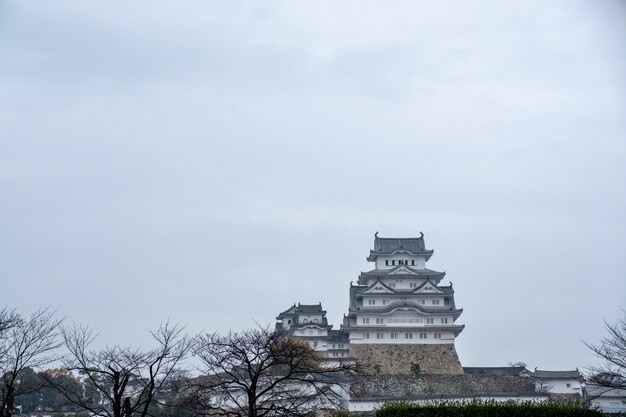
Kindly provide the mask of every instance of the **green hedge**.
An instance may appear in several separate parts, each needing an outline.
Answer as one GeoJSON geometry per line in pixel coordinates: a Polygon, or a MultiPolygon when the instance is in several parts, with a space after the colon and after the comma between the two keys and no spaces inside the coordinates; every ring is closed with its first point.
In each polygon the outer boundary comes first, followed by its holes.
{"type": "Polygon", "coordinates": [[[567,403],[547,402],[543,403],[531,402],[518,403],[511,401],[506,402],[486,401],[476,401],[467,402],[436,402],[421,404],[409,402],[391,402],[376,410],[376,417],[603,417],[602,413],[596,410],[592,410],[580,403],[567,403]]]}

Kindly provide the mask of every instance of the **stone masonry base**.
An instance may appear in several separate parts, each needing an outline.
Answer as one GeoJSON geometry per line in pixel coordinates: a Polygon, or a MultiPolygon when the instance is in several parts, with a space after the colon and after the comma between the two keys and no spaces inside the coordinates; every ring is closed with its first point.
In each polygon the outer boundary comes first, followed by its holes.
{"type": "Polygon", "coordinates": [[[379,374],[396,375],[422,373],[427,374],[441,374],[454,375],[463,374],[464,372],[453,344],[350,344],[349,356],[356,358],[359,364],[363,367],[365,372],[379,374]]]}

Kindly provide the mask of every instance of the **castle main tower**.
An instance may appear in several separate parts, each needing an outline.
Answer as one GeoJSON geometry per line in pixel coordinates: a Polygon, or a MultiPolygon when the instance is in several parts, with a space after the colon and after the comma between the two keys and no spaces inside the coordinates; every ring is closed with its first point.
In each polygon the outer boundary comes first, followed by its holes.
{"type": "Polygon", "coordinates": [[[455,306],[453,285],[439,286],[446,273],[425,268],[434,251],[426,249],[423,234],[414,238],[380,238],[376,232],[373,248],[366,260],[374,263],[374,269],[359,275],[357,285],[350,285],[350,303],[348,315],[344,317],[342,331],[349,333],[349,355],[374,371],[385,374],[464,374],[454,346],[455,339],[465,327],[455,323],[463,311],[455,306]]]}

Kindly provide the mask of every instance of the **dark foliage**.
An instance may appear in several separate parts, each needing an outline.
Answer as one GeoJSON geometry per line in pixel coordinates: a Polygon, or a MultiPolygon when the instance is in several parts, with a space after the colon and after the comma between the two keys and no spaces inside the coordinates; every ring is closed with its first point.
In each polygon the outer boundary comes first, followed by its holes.
{"type": "Polygon", "coordinates": [[[552,402],[538,403],[534,402],[516,403],[512,401],[499,403],[494,401],[473,401],[471,402],[450,402],[419,404],[408,402],[397,402],[389,403],[376,411],[376,417],[602,417],[602,413],[596,410],[592,410],[579,403],[562,403],[552,402]]]}

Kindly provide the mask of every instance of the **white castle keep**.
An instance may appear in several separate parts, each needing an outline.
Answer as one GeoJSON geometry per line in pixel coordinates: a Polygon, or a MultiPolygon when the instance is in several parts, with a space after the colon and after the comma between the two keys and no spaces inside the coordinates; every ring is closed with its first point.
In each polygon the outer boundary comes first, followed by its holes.
{"type": "Polygon", "coordinates": [[[426,264],[434,252],[426,248],[423,234],[414,238],[380,238],[376,232],[373,247],[366,260],[374,263],[374,269],[360,274],[356,285],[350,284],[350,305],[340,330],[332,330],[333,325],[328,325],[321,303],[317,305],[295,305],[278,315],[277,330],[305,339],[322,357],[330,359],[346,357],[353,357],[363,364],[372,366],[376,372],[395,374],[422,373],[437,374],[459,374],[463,372],[453,343],[465,326],[456,323],[463,310],[456,307],[452,285],[440,285],[446,273],[427,269],[426,264]]]}

